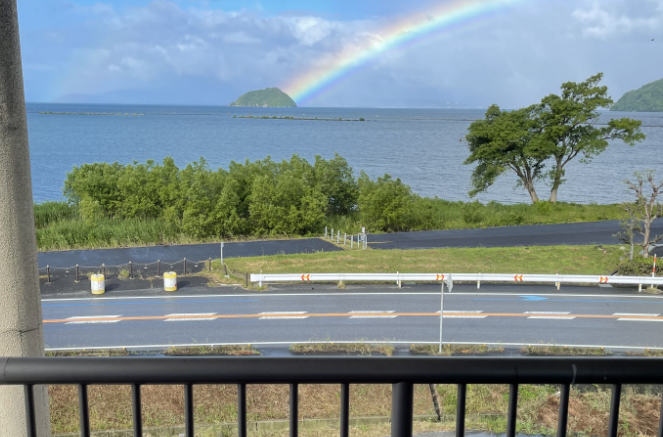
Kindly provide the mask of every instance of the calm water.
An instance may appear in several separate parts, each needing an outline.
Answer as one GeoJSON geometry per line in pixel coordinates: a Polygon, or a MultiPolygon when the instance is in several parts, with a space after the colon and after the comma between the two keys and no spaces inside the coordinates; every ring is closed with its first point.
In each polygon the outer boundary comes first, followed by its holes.
{"type": "MultiPolygon", "coordinates": [[[[34,198],[37,202],[62,199],[62,189],[66,174],[75,165],[96,162],[159,161],[171,155],[180,167],[203,156],[213,168],[224,167],[231,161],[258,160],[270,155],[275,160],[287,159],[295,152],[311,161],[316,154],[330,159],[336,152],[348,159],[357,174],[362,170],[375,177],[388,173],[401,179],[421,195],[456,200],[468,200],[472,167],[462,164],[469,153],[463,138],[471,121],[483,117],[485,110],[471,109],[275,108],[241,108],[217,107],[54,104],[27,104],[34,198]],[[278,120],[233,119],[231,115],[267,115],[330,118],[365,118],[367,122],[341,122],[278,120]],[[142,117],[124,116],[44,115],[40,111],[65,112],[98,112],[145,113],[142,117]]],[[[573,162],[567,167],[566,182],[560,190],[560,200],[587,203],[615,203],[629,198],[622,181],[635,171],[647,168],[659,169],[659,176],[663,177],[663,113],[605,113],[600,122],[607,122],[610,118],[626,116],[642,120],[647,139],[634,147],[616,143],[589,165],[573,162]]],[[[487,193],[477,198],[484,202],[492,200],[508,203],[529,202],[529,197],[524,190],[515,188],[515,175],[504,175],[487,193]]],[[[548,188],[541,182],[537,188],[540,198],[547,198],[548,188]]]]}

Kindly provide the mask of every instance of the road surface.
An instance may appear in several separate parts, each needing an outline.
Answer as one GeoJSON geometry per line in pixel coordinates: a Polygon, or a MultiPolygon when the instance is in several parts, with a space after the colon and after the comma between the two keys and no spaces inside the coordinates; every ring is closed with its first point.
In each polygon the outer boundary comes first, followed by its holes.
{"type": "MultiPolygon", "coordinates": [[[[371,247],[378,249],[415,249],[449,247],[501,247],[537,245],[602,245],[621,244],[614,235],[622,230],[619,221],[603,221],[597,222],[544,225],[500,227],[493,228],[437,231],[405,232],[398,233],[369,235],[368,240],[371,247]]],[[[653,235],[663,234],[663,220],[657,220],[652,225],[652,231],[653,235]]]]}
{"type": "MultiPolygon", "coordinates": [[[[368,238],[370,247],[376,249],[414,249],[456,247],[501,247],[539,245],[597,245],[620,244],[614,234],[620,231],[619,221],[598,222],[546,225],[501,227],[482,229],[408,232],[385,234],[371,234],[368,238]]],[[[39,267],[72,267],[78,264],[82,266],[121,265],[131,261],[135,263],[166,262],[175,262],[186,258],[193,261],[199,261],[219,258],[219,244],[208,244],[127,248],[42,252],[38,254],[39,267]]],[[[322,251],[336,251],[341,250],[330,242],[317,238],[304,239],[261,241],[226,243],[224,249],[224,258],[285,254],[308,253],[322,251]]],[[[663,234],[663,220],[657,220],[652,226],[652,233],[663,234]]],[[[663,248],[658,249],[663,256],[663,248]]]]}
{"type": "MultiPolygon", "coordinates": [[[[440,293],[435,291],[403,292],[393,288],[366,287],[366,292],[283,292],[270,294],[234,294],[166,297],[42,299],[46,348],[151,347],[174,345],[231,343],[254,344],[282,344],[311,341],[375,341],[436,343],[439,339],[440,293]]],[[[522,344],[545,343],[615,347],[663,347],[663,297],[610,294],[596,295],[597,288],[587,288],[588,294],[527,294],[519,286],[511,293],[460,293],[444,294],[443,342],[522,344]]]]}

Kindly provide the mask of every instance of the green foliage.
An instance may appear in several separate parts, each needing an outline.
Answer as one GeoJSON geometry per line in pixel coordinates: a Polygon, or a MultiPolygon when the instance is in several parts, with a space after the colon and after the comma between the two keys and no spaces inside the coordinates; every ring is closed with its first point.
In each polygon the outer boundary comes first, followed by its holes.
{"type": "MultiPolygon", "coordinates": [[[[653,265],[653,258],[644,258],[640,256],[635,256],[632,262],[625,258],[618,266],[617,271],[617,275],[630,276],[651,276],[653,265]]],[[[656,276],[659,277],[663,276],[663,258],[658,258],[656,265],[656,276]]]]}
{"type": "Polygon", "coordinates": [[[661,79],[645,85],[638,89],[627,92],[611,107],[610,111],[624,111],[647,112],[658,112],[663,111],[663,79],[661,79]]]}
{"type": "Polygon", "coordinates": [[[562,84],[560,95],[551,94],[543,98],[539,104],[515,111],[502,111],[494,104],[486,111],[485,120],[477,120],[470,125],[467,137],[470,154],[465,164],[476,164],[472,179],[473,189],[469,195],[474,195],[489,188],[499,176],[509,170],[515,172],[519,182],[528,190],[533,203],[539,201],[533,184],[543,176],[546,163],[552,161],[551,169],[546,173],[552,183],[550,202],[556,202],[559,187],[564,181],[565,167],[576,158],[583,163],[588,163],[607,148],[610,140],[620,140],[631,146],[643,140],[645,135],[640,131],[641,122],[626,118],[610,120],[607,126],[601,127],[594,126],[600,115],[598,109],[612,106],[613,101],[607,94],[607,87],[598,85],[603,76],[601,72],[580,83],[568,82],[562,84]]]}
{"type": "Polygon", "coordinates": [[[413,203],[414,197],[409,186],[402,183],[400,179],[392,180],[390,174],[373,181],[362,170],[359,180],[359,189],[360,193],[358,203],[361,218],[368,228],[377,231],[401,231],[409,228],[413,212],[413,203]]]}
{"type": "Polygon", "coordinates": [[[250,91],[244,94],[228,106],[271,107],[297,107],[296,103],[285,93],[278,88],[274,87],[261,90],[250,91]]]}

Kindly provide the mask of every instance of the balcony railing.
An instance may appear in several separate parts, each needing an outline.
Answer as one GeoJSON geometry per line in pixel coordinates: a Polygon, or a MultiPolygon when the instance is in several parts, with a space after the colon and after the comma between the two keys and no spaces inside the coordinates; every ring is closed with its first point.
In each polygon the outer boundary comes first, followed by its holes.
{"type": "MultiPolygon", "coordinates": [[[[132,395],[134,436],[142,436],[140,385],[184,384],[186,437],[193,437],[194,423],[193,386],[197,384],[238,384],[238,433],[240,437],[247,436],[246,384],[290,384],[290,436],[298,435],[298,384],[341,384],[340,436],[349,437],[349,385],[358,383],[393,384],[391,435],[401,437],[413,435],[413,384],[457,384],[457,410],[456,437],[463,437],[465,432],[465,404],[467,384],[510,384],[510,392],[507,416],[507,437],[515,437],[519,384],[557,384],[561,385],[557,437],[566,437],[570,387],[575,384],[612,384],[612,395],[608,431],[608,437],[617,437],[621,391],[624,384],[663,384],[663,359],[632,357],[607,358],[601,357],[528,357],[524,358],[490,357],[354,357],[268,358],[259,357],[121,358],[0,358],[0,385],[24,385],[29,437],[36,437],[35,412],[33,389],[34,385],[65,384],[78,384],[79,396],[81,436],[90,436],[87,385],[132,385],[132,395]]],[[[663,437],[663,410],[657,432],[659,437],[663,437]]]]}

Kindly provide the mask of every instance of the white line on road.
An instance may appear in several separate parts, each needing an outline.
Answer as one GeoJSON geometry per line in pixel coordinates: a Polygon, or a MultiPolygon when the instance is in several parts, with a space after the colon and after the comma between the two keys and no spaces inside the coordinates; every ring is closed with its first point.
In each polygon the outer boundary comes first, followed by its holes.
{"type": "Polygon", "coordinates": [[[573,316],[568,317],[562,316],[546,316],[540,315],[542,316],[530,316],[526,318],[531,319],[537,319],[556,320],[571,320],[576,318],[573,316]]]}
{"type": "MultiPolygon", "coordinates": [[[[42,299],[42,302],[89,301],[114,300],[121,300],[162,299],[167,300],[200,298],[233,298],[244,297],[258,298],[281,297],[322,296],[374,296],[393,295],[404,296],[427,295],[439,296],[440,292],[357,292],[339,293],[333,292],[331,293],[302,293],[254,294],[190,295],[168,296],[139,296],[117,297],[72,298],[42,299]]],[[[491,292],[483,293],[461,293],[448,294],[448,297],[455,298],[465,296],[510,296],[535,295],[557,297],[569,297],[616,298],[647,299],[662,300],[661,296],[608,295],[594,294],[560,294],[525,292],[517,293],[495,293],[491,292]]],[[[136,291],[148,291],[153,292],[153,290],[148,289],[136,291]]]]}
{"type": "Polygon", "coordinates": [[[612,315],[619,316],[643,316],[648,317],[646,316],[654,317],[659,316],[659,314],[641,313],[615,313],[612,315]]]}
{"type": "Polygon", "coordinates": [[[262,312],[258,314],[273,315],[279,315],[284,314],[282,315],[299,314],[305,314],[308,312],[304,311],[284,311],[280,312],[262,312]]]}
{"type": "MultiPolygon", "coordinates": [[[[474,313],[476,314],[481,313],[484,311],[482,310],[470,310],[472,311],[466,310],[445,310],[444,313],[474,313]]],[[[440,313],[439,309],[436,313],[440,313]]]]}
{"type": "Polygon", "coordinates": [[[218,313],[175,313],[166,315],[166,317],[176,317],[163,320],[166,322],[171,322],[192,321],[210,321],[216,319],[213,317],[186,317],[189,316],[212,316],[218,313]]]}
{"type": "Polygon", "coordinates": [[[549,311],[551,312],[545,311],[526,311],[528,312],[524,312],[524,314],[528,314],[547,315],[566,315],[571,313],[569,312],[559,312],[549,311]]]}
{"type": "Polygon", "coordinates": [[[399,316],[395,315],[384,315],[386,314],[395,312],[395,310],[388,310],[390,311],[383,310],[365,310],[363,311],[351,311],[347,314],[361,314],[359,315],[351,315],[349,319],[356,319],[379,318],[395,318],[399,316]]]}
{"type": "Polygon", "coordinates": [[[652,319],[632,318],[618,318],[617,321],[629,321],[648,322],[663,322],[663,319],[652,319]]]}
{"type": "Polygon", "coordinates": [[[266,315],[257,319],[262,320],[275,320],[279,319],[280,320],[302,319],[306,319],[310,316],[301,316],[302,314],[306,314],[306,311],[285,311],[281,312],[262,312],[258,314],[262,315],[266,315]]]}
{"type": "Polygon", "coordinates": [[[80,316],[70,317],[65,320],[72,320],[64,324],[91,324],[112,323],[116,323],[122,320],[113,320],[113,318],[119,318],[121,315],[99,315],[95,316],[80,316]],[[91,319],[100,319],[98,320],[89,320],[91,319]]]}
{"type": "Polygon", "coordinates": [[[446,319],[450,318],[469,319],[483,319],[487,317],[488,316],[482,315],[471,315],[467,314],[469,315],[450,315],[443,317],[446,319]]]}

